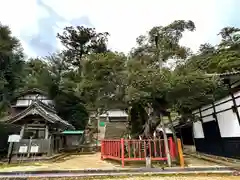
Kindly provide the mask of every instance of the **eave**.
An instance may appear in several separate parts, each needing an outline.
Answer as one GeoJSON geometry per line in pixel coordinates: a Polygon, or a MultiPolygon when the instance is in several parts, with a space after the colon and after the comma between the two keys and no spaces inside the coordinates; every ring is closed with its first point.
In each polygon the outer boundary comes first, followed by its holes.
{"type": "Polygon", "coordinates": [[[4,122],[8,123],[13,124],[25,117],[29,115],[36,114],[37,114],[41,116],[47,121],[53,124],[57,124],[62,125],[70,129],[75,129],[71,124],[64,120],[59,117],[55,112],[50,110],[50,109],[45,107],[40,103],[38,101],[34,101],[29,107],[16,115],[12,117],[11,117],[4,122]]]}

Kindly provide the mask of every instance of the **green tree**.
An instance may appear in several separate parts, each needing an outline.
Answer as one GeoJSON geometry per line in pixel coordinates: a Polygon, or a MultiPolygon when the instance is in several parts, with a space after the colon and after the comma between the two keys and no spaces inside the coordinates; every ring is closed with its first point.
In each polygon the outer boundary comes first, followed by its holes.
{"type": "Polygon", "coordinates": [[[21,75],[22,77],[22,67],[24,63],[23,60],[24,57],[22,49],[18,39],[12,35],[10,28],[7,26],[5,26],[0,23],[0,116],[5,113],[8,108],[16,90],[21,84],[22,82],[21,75]]]}
{"type": "Polygon", "coordinates": [[[48,91],[51,97],[54,101],[56,109],[58,113],[61,117],[69,122],[77,129],[85,129],[88,119],[88,115],[87,111],[85,107],[85,103],[82,98],[77,94],[80,94],[76,91],[77,87],[77,83],[79,82],[78,76],[79,78],[78,72],[75,70],[70,68],[68,63],[66,62],[65,57],[62,53],[57,53],[59,54],[54,54],[44,59],[48,62],[49,69],[49,73],[51,76],[48,81],[47,78],[45,82],[50,82],[47,84],[48,91]]]}
{"type": "Polygon", "coordinates": [[[99,53],[106,52],[107,50],[107,42],[109,33],[106,32],[102,33],[97,33],[95,29],[82,26],[72,27],[74,26],[67,26],[69,27],[65,27],[63,33],[61,34],[58,33],[57,36],[60,40],[62,44],[66,47],[65,55],[68,57],[67,59],[72,65],[77,67],[81,70],[81,61],[84,56],[84,55],[88,55],[90,53],[99,53]]]}
{"type": "Polygon", "coordinates": [[[235,71],[239,70],[239,61],[240,55],[239,46],[240,48],[239,33],[240,33],[239,28],[231,27],[226,27],[221,30],[219,34],[222,38],[219,44],[215,46],[215,47],[209,44],[204,44],[200,46],[198,54],[195,54],[186,60],[186,62],[180,65],[177,69],[179,71],[195,71],[200,70],[205,72],[206,73],[221,73],[231,71],[235,71]]]}
{"type": "Polygon", "coordinates": [[[42,90],[47,91],[47,89],[48,85],[52,83],[52,79],[51,75],[49,71],[49,65],[47,62],[40,58],[34,58],[36,59],[31,58],[25,62],[24,67],[24,86],[21,88],[26,89],[37,88],[42,90]]]}
{"type": "Polygon", "coordinates": [[[124,87],[125,89],[124,83],[125,73],[124,73],[126,61],[126,56],[122,55],[122,54],[110,52],[105,52],[107,53],[103,53],[93,54],[89,55],[87,59],[84,60],[83,67],[83,75],[82,80],[79,85],[79,92],[81,92],[81,96],[84,97],[90,109],[99,109],[106,110],[110,108],[123,108],[125,107],[123,99],[124,95],[124,87]]]}
{"type": "Polygon", "coordinates": [[[151,107],[153,111],[151,117],[145,119],[143,132],[145,137],[151,137],[156,128],[161,122],[163,113],[170,105],[167,100],[168,93],[171,89],[171,82],[172,78],[171,71],[167,68],[163,68],[164,63],[170,59],[174,59],[183,60],[190,54],[190,50],[185,47],[180,45],[179,42],[183,35],[186,30],[191,31],[195,31],[195,24],[191,21],[176,20],[172,23],[166,26],[160,26],[154,27],[148,32],[147,36],[141,35],[137,40],[138,46],[132,50],[132,55],[133,59],[130,62],[128,66],[128,80],[127,95],[129,100],[134,101],[140,103],[144,107],[151,107]]]}

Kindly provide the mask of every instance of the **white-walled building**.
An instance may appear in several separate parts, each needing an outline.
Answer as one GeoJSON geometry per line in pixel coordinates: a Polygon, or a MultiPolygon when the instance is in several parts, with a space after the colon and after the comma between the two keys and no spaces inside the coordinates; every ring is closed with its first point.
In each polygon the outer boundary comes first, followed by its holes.
{"type": "Polygon", "coordinates": [[[240,91],[234,93],[234,97],[236,102],[237,107],[235,112],[233,99],[230,95],[220,100],[214,102],[213,104],[205,106],[193,112],[193,114],[200,117],[202,121],[194,122],[193,125],[193,135],[195,143],[196,149],[197,151],[216,155],[230,157],[240,157],[240,124],[237,113],[240,114],[240,91]]]}
{"type": "MultiPolygon", "coordinates": [[[[176,131],[180,133],[183,139],[187,145],[190,145],[191,143],[189,139],[193,138],[193,142],[198,152],[220,156],[236,158],[240,158],[240,100],[240,73],[238,72],[236,73],[232,73],[220,74],[219,76],[223,78],[228,81],[229,87],[229,95],[223,98],[212,103],[202,107],[192,112],[192,114],[199,117],[200,121],[189,123],[187,123],[191,125],[187,127],[182,126],[176,131]]],[[[174,127],[176,127],[180,124],[176,123],[174,127]]]]}

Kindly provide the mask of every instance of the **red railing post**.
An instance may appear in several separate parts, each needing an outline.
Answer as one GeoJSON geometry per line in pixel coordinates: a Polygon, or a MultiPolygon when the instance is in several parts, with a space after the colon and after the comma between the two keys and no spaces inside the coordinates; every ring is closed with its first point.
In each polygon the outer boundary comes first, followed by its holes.
{"type": "Polygon", "coordinates": [[[104,159],[103,155],[104,157],[104,140],[101,140],[101,159],[102,161],[104,159]]]}
{"type": "Polygon", "coordinates": [[[169,140],[169,146],[171,158],[173,158],[174,160],[175,156],[174,149],[174,145],[172,137],[170,137],[169,140]]]}
{"type": "Polygon", "coordinates": [[[121,156],[122,166],[124,169],[124,153],[125,155],[124,150],[124,138],[121,138],[121,156]]]}
{"type": "MultiPolygon", "coordinates": [[[[106,140],[101,140],[101,160],[108,159],[112,159],[121,161],[122,166],[124,169],[125,163],[125,158],[127,162],[128,161],[138,161],[145,160],[145,159],[149,154],[152,160],[162,161],[167,159],[166,154],[165,152],[163,156],[163,154],[162,150],[164,149],[164,145],[162,148],[163,142],[164,141],[159,139],[149,140],[127,140],[123,138],[116,140],[110,140],[112,139],[106,140]],[[125,148],[126,148],[126,158],[125,155],[125,148]],[[128,146],[128,147],[125,147],[125,144],[128,146]],[[144,149],[142,149],[143,147],[144,145],[144,149]]],[[[173,140],[174,139],[170,137],[168,140],[169,146],[170,155],[173,160],[177,157],[176,150],[176,145],[173,140]]]]}

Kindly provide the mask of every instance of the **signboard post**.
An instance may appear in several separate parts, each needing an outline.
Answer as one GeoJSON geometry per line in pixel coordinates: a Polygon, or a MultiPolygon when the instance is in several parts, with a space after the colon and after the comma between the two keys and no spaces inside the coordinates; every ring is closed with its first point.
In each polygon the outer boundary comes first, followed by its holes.
{"type": "Polygon", "coordinates": [[[38,153],[39,149],[39,146],[35,145],[33,146],[31,146],[30,151],[32,153],[38,153]]]}
{"type": "Polygon", "coordinates": [[[13,135],[9,135],[8,140],[8,142],[11,142],[9,143],[14,142],[19,142],[21,138],[20,135],[12,134],[13,135]]]}
{"type": "Polygon", "coordinates": [[[20,146],[19,149],[19,153],[27,153],[28,147],[29,146],[23,145],[25,146],[20,146]]]}
{"type": "Polygon", "coordinates": [[[21,138],[21,136],[16,134],[11,134],[13,135],[9,135],[8,140],[8,141],[10,144],[9,143],[8,154],[8,164],[10,164],[12,155],[13,147],[13,146],[15,142],[19,142],[21,138]]]}

